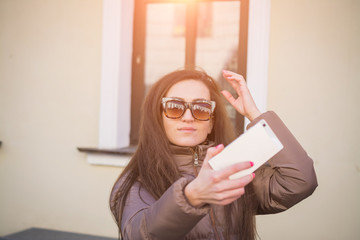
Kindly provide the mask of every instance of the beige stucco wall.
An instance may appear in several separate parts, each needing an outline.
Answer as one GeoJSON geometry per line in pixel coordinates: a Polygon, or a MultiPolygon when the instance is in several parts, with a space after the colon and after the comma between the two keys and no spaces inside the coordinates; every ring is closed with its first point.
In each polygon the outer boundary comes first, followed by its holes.
{"type": "Polygon", "coordinates": [[[108,195],[119,168],[95,167],[87,164],[85,154],[77,151],[77,146],[96,146],[98,141],[99,98],[100,86],[102,1],[60,0],[45,1],[37,0],[0,0],[0,139],[3,143],[0,150],[0,236],[31,227],[39,227],[116,237],[116,229],[107,207],[108,195]]]}
{"type": "Polygon", "coordinates": [[[359,125],[360,115],[360,93],[360,1],[326,0],[307,1],[301,0],[272,0],[271,11],[268,106],[280,115],[315,162],[319,185],[313,196],[286,212],[281,214],[258,218],[258,227],[260,235],[267,239],[360,239],[360,129],[359,125]]]}
{"type": "MultiPolygon", "coordinates": [[[[0,141],[4,141],[0,149],[0,236],[31,227],[39,227],[116,237],[116,227],[108,211],[107,200],[111,185],[119,172],[119,168],[93,166],[88,165],[84,154],[77,151],[76,146],[97,146],[98,136],[99,98],[100,86],[102,0],[87,1],[75,0],[59,1],[21,0],[0,0],[0,141]]],[[[275,215],[258,217],[258,231],[262,239],[358,239],[360,235],[359,225],[360,179],[359,145],[360,128],[356,125],[360,118],[359,102],[360,78],[360,18],[360,1],[342,0],[272,0],[271,9],[270,50],[268,106],[279,114],[315,161],[319,185],[313,196],[286,212],[275,215]]]]}

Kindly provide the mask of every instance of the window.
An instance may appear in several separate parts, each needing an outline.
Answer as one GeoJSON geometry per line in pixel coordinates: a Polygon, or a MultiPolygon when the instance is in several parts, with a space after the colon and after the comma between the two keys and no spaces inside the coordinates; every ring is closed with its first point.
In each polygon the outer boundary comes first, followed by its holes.
{"type": "MultiPolygon", "coordinates": [[[[248,0],[218,1],[220,0],[196,1],[146,0],[135,0],[135,10],[132,73],[131,125],[130,144],[135,146],[138,140],[140,119],[140,108],[147,91],[153,83],[163,75],[181,67],[192,68],[199,66],[216,79],[221,87],[233,91],[221,74],[221,69],[228,69],[246,76],[248,23],[248,16],[249,4],[248,0]]],[[[229,114],[239,134],[243,132],[244,120],[232,107],[228,106],[229,114]]]]}
{"type": "MultiPolygon", "coordinates": [[[[99,144],[95,149],[103,149],[110,150],[117,149],[129,146],[130,142],[130,135],[131,103],[131,90],[132,66],[133,62],[142,62],[141,58],[132,58],[133,46],[133,38],[134,4],[138,4],[138,0],[103,0],[102,63],[101,90],[99,125],[99,144]]],[[[249,5],[249,19],[246,74],[248,85],[259,108],[262,112],[266,110],[267,75],[269,40],[270,0],[250,0],[249,5]]],[[[93,154],[89,153],[88,156],[89,163],[104,165],[124,166],[128,160],[128,157],[93,154]]],[[[214,33],[214,21],[207,23],[206,27],[213,28],[200,33],[197,37],[203,41],[208,41],[210,36],[214,33]]],[[[183,24],[179,21],[173,25],[173,35],[183,36],[185,32],[180,29],[183,24]]],[[[208,6],[201,9],[206,13],[201,13],[204,18],[215,17],[213,14],[209,13],[209,9],[214,9],[214,4],[210,7],[208,6]]],[[[198,51],[195,55],[199,61],[208,50],[205,49],[201,52],[198,47],[198,51]]],[[[195,64],[202,65],[213,77],[217,77],[207,69],[206,65],[201,62],[195,64]]],[[[180,15],[185,11],[178,7],[177,14],[180,15]]],[[[144,4],[151,4],[151,1],[139,0],[144,4]]],[[[188,1],[176,1],[179,5],[188,1]]],[[[174,70],[165,68],[166,72],[174,70]]],[[[144,68],[141,74],[145,75],[144,68]]],[[[220,2],[232,2],[230,1],[217,1],[220,2]]]]}

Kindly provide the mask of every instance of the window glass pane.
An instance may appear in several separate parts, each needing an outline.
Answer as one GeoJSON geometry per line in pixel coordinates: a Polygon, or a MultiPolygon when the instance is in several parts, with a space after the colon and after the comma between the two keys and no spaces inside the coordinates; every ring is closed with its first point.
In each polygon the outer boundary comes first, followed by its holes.
{"type": "Polygon", "coordinates": [[[186,4],[182,3],[156,3],[152,4],[147,4],[146,34],[145,57],[145,82],[146,92],[152,84],[158,80],[161,76],[184,66],[185,56],[185,30],[186,4]]]}
{"type": "MultiPolygon", "coordinates": [[[[224,89],[231,90],[230,92],[234,93],[233,89],[224,81],[226,81],[222,76],[221,70],[226,69],[232,71],[237,72],[238,61],[237,56],[238,52],[239,38],[240,12],[240,1],[223,1],[219,2],[199,2],[198,15],[198,25],[196,45],[196,65],[204,69],[208,74],[216,79],[223,90],[224,89]]],[[[235,115],[236,111],[229,105],[226,105],[231,118],[235,120],[235,115]]]]}

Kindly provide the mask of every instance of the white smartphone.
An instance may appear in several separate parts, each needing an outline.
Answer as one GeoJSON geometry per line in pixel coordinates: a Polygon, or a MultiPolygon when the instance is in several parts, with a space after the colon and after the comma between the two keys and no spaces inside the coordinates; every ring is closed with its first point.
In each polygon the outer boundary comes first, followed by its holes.
{"type": "Polygon", "coordinates": [[[236,139],[231,143],[221,152],[217,155],[208,161],[210,165],[214,170],[219,170],[239,162],[251,161],[255,164],[251,168],[241,171],[230,176],[230,179],[235,179],[244,176],[253,172],[277,153],[284,147],[279,140],[266,121],[262,119],[256,124],[243,134],[236,139]]]}

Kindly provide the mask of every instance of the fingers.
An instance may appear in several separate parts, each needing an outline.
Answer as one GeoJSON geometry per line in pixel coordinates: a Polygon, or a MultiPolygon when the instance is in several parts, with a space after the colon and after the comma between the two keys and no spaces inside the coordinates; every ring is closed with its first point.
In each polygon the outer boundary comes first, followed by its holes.
{"type": "Polygon", "coordinates": [[[239,198],[244,194],[245,194],[245,186],[251,182],[254,178],[256,174],[250,174],[248,175],[243,177],[239,179],[234,180],[222,181],[221,185],[219,184],[218,184],[211,199],[207,200],[207,202],[220,205],[226,205],[234,201],[239,198]],[[220,186],[222,185],[223,187],[220,186]]]}
{"type": "Polygon", "coordinates": [[[223,181],[220,183],[213,185],[213,189],[211,192],[211,194],[207,195],[207,198],[203,198],[202,201],[207,203],[221,205],[226,205],[234,201],[242,196],[245,192],[245,186],[251,182],[254,178],[255,176],[254,174],[250,174],[248,175],[243,177],[239,179],[233,180],[229,180],[223,181]]]}
{"type": "Polygon", "coordinates": [[[247,89],[246,81],[245,80],[243,76],[239,74],[230,71],[224,70],[223,71],[223,75],[224,77],[231,85],[236,91],[238,94],[240,93],[242,89],[247,89]]]}
{"type": "Polygon", "coordinates": [[[241,197],[245,192],[245,189],[243,188],[239,188],[231,191],[225,192],[227,193],[217,194],[214,198],[208,199],[204,199],[204,201],[210,203],[210,204],[225,205],[229,204],[234,201],[241,197]]]}
{"type": "Polygon", "coordinates": [[[224,180],[214,186],[214,192],[219,193],[225,192],[227,191],[231,191],[236,189],[243,188],[253,180],[255,176],[255,174],[249,174],[245,176],[238,179],[226,180],[224,180]]]}
{"type": "Polygon", "coordinates": [[[226,205],[241,197],[245,192],[245,186],[253,180],[255,176],[254,174],[250,174],[237,179],[229,179],[230,176],[242,170],[248,169],[253,166],[253,162],[241,162],[216,171],[212,169],[208,162],[212,158],[218,154],[224,149],[224,144],[219,145],[208,149],[201,169],[197,177],[190,183],[188,185],[185,191],[192,205],[200,205],[206,203],[221,205],[226,205]],[[197,193],[194,196],[193,192],[197,193]]]}
{"type": "Polygon", "coordinates": [[[226,90],[224,90],[220,92],[223,94],[223,95],[231,105],[235,107],[235,103],[236,99],[233,97],[231,93],[226,90]]]}
{"type": "Polygon", "coordinates": [[[229,179],[229,175],[230,176],[242,170],[243,170],[247,169],[253,166],[253,163],[251,162],[241,162],[232,165],[220,170],[216,171],[212,174],[212,181],[215,183],[220,182],[220,181],[225,179],[229,179]]]}
{"type": "Polygon", "coordinates": [[[243,76],[239,74],[226,70],[223,70],[223,76],[228,80],[233,80],[240,83],[245,82],[245,80],[243,76]]]}
{"type": "Polygon", "coordinates": [[[229,71],[225,70],[223,70],[223,71],[223,75],[224,77],[229,83],[234,84],[236,83],[241,84],[241,85],[246,83],[246,82],[243,76],[239,74],[229,71]]]}

